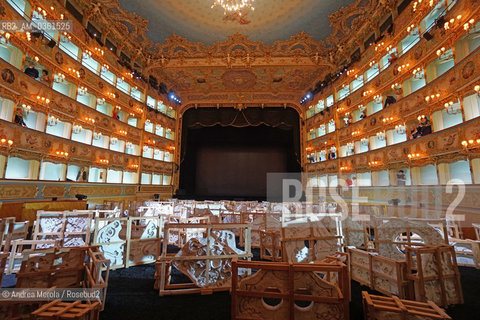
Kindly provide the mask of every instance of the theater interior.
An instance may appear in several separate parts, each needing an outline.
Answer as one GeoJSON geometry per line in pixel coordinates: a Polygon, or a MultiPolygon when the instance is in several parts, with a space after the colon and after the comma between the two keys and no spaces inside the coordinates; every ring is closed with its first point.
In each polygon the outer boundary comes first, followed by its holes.
{"type": "Polygon", "coordinates": [[[0,319],[112,319],[278,320],[310,319],[339,320],[480,320],[480,29],[480,1],[471,0],[0,0],[0,319]]]}

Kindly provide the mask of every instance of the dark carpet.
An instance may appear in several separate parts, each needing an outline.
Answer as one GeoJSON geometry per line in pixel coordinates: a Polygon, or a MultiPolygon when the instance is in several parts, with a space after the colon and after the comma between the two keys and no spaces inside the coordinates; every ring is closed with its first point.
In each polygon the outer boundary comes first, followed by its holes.
{"type": "MultiPolygon", "coordinates": [[[[230,296],[228,292],[217,293],[203,296],[199,294],[170,296],[160,297],[157,290],[153,290],[155,273],[154,264],[132,267],[128,269],[122,269],[111,271],[110,276],[105,309],[101,314],[101,320],[138,319],[173,320],[230,320],[230,296]]],[[[480,270],[461,267],[462,283],[465,304],[452,307],[447,310],[448,314],[455,320],[480,320],[480,270]]],[[[361,291],[365,290],[374,294],[378,294],[352,281],[352,301],[350,307],[351,320],[363,320],[363,312],[361,291]]]]}

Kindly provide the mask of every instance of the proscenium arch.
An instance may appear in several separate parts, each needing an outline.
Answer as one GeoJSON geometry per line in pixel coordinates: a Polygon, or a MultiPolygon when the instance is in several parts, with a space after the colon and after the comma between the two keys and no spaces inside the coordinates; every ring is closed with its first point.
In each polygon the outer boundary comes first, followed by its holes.
{"type": "Polygon", "coordinates": [[[233,108],[242,110],[250,108],[281,108],[294,110],[298,117],[298,133],[299,137],[298,141],[299,147],[299,160],[303,165],[305,156],[303,150],[305,145],[304,136],[305,119],[304,116],[305,114],[303,108],[299,104],[293,103],[247,103],[249,104],[226,102],[222,103],[218,103],[188,103],[180,106],[177,110],[177,117],[176,130],[177,136],[175,148],[176,149],[175,156],[175,168],[173,176],[174,192],[179,188],[180,178],[180,169],[182,160],[183,134],[183,120],[185,112],[191,109],[210,108],[233,108]]]}

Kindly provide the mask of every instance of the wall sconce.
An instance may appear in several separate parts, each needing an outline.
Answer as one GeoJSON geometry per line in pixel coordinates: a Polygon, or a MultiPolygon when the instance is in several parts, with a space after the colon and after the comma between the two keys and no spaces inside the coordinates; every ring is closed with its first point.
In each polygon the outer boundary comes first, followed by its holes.
{"type": "Polygon", "coordinates": [[[9,43],[10,37],[11,39],[11,34],[7,32],[1,31],[2,37],[1,35],[0,41],[1,39],[0,43],[9,43]]]}
{"type": "MultiPolygon", "coordinates": [[[[449,30],[449,29],[453,28],[459,24],[461,19],[462,19],[462,15],[459,15],[455,18],[451,18],[449,21],[445,22],[444,27],[445,30],[449,30]]],[[[467,29],[464,30],[468,30],[468,27],[467,29]]],[[[465,29],[465,26],[464,27],[465,29]]]]}
{"type": "Polygon", "coordinates": [[[105,55],[104,54],[104,50],[100,48],[96,47],[95,46],[94,50],[96,53],[97,54],[101,56],[105,55]]]}
{"type": "Polygon", "coordinates": [[[68,152],[60,151],[56,151],[56,156],[60,157],[64,157],[64,158],[68,157],[69,153],[68,152]]]}
{"type": "Polygon", "coordinates": [[[480,147],[480,139],[468,139],[470,140],[465,140],[461,143],[464,148],[467,149],[480,147]]]}
{"type": "Polygon", "coordinates": [[[116,96],[114,92],[108,92],[107,95],[109,98],[114,99],[116,98],[116,96]]]}
{"type": "Polygon", "coordinates": [[[102,105],[105,104],[105,98],[97,98],[97,103],[98,105],[102,105]]]}
{"type": "Polygon", "coordinates": [[[411,64],[406,63],[408,64],[404,64],[400,66],[397,68],[398,72],[401,72],[408,68],[410,65],[411,64]]]}
{"type": "Polygon", "coordinates": [[[54,82],[59,83],[63,83],[65,80],[65,75],[61,73],[56,73],[54,76],[54,82]]]}
{"type": "Polygon", "coordinates": [[[374,60],[372,60],[369,64],[370,68],[371,67],[377,62],[374,60]]]}
{"type": "Polygon", "coordinates": [[[354,148],[354,143],[353,142],[348,142],[350,143],[347,143],[346,147],[348,148],[346,149],[350,149],[353,150],[354,148]]]}
{"type": "Polygon", "coordinates": [[[93,124],[95,123],[95,119],[87,117],[85,117],[84,120],[93,124]]]}
{"type": "Polygon", "coordinates": [[[38,96],[37,97],[37,101],[40,103],[48,104],[50,103],[50,99],[44,97],[38,96]]]}
{"type": "Polygon", "coordinates": [[[74,134],[78,134],[82,132],[83,128],[81,125],[74,125],[72,130],[74,134]]]}
{"type": "Polygon", "coordinates": [[[445,61],[447,61],[453,59],[453,50],[449,49],[450,50],[445,49],[445,47],[440,48],[442,49],[438,49],[436,53],[440,60],[445,61]]]}
{"type": "Polygon", "coordinates": [[[362,145],[364,146],[368,146],[369,142],[367,137],[366,139],[365,137],[360,140],[362,145]]]}
{"type": "Polygon", "coordinates": [[[397,83],[393,83],[395,84],[392,84],[391,88],[394,90],[398,90],[401,89],[401,84],[397,83]]]}
{"type": "Polygon", "coordinates": [[[99,161],[98,162],[103,165],[108,165],[109,164],[109,160],[105,159],[99,159],[99,161]]]}
{"type": "Polygon", "coordinates": [[[105,64],[103,64],[102,67],[102,72],[107,72],[109,69],[109,65],[105,64]]]}
{"type": "Polygon", "coordinates": [[[349,69],[351,70],[347,70],[347,76],[349,76],[353,74],[354,72],[355,74],[355,69],[349,69]]]}
{"type": "Polygon", "coordinates": [[[384,42],[380,42],[382,43],[378,43],[375,47],[375,51],[378,51],[383,45],[384,47],[384,42]]]}
{"type": "Polygon", "coordinates": [[[377,132],[376,135],[377,139],[381,141],[384,141],[385,139],[385,132],[383,131],[381,132],[377,132]]]}
{"type": "Polygon", "coordinates": [[[474,87],[474,91],[478,94],[476,95],[480,97],[480,85],[475,85],[474,87]]]}
{"type": "Polygon", "coordinates": [[[79,78],[80,78],[80,72],[76,70],[73,68],[68,68],[68,72],[79,78]]]}
{"type": "Polygon", "coordinates": [[[98,132],[94,132],[93,137],[94,140],[99,140],[103,137],[102,133],[98,132]]]}
{"type": "Polygon", "coordinates": [[[444,106],[446,110],[447,113],[452,115],[456,114],[461,113],[461,108],[460,104],[456,104],[452,101],[445,103],[444,106]]]}
{"type": "Polygon", "coordinates": [[[30,105],[22,104],[22,108],[25,113],[26,111],[27,116],[28,115],[31,109],[31,106],[30,105]]]}
{"type": "Polygon", "coordinates": [[[409,33],[415,29],[415,24],[411,24],[411,25],[407,27],[407,32],[409,33]]]}
{"type": "Polygon", "coordinates": [[[308,152],[312,151],[314,149],[311,147],[307,147],[304,149],[308,152]]]}
{"type": "Polygon", "coordinates": [[[136,110],[137,112],[142,113],[143,113],[143,109],[139,107],[137,107],[136,110]]]}
{"type": "Polygon", "coordinates": [[[87,94],[88,90],[89,89],[83,86],[82,86],[78,88],[78,94],[81,96],[85,96],[87,94]]]}
{"type": "Polygon", "coordinates": [[[116,145],[118,142],[118,138],[114,137],[112,137],[110,143],[111,141],[111,145],[116,145]]]}
{"type": "Polygon", "coordinates": [[[128,134],[126,130],[119,130],[119,134],[126,136],[128,134]]]}
{"type": "Polygon", "coordinates": [[[340,171],[349,171],[350,168],[347,166],[342,166],[341,168],[340,166],[340,171]]]}
{"type": "Polygon", "coordinates": [[[13,140],[8,139],[4,138],[3,138],[1,139],[0,140],[0,146],[4,148],[11,149],[13,148],[13,140]]]}
{"type": "Polygon", "coordinates": [[[375,103],[379,104],[382,103],[382,95],[378,94],[373,97],[373,98],[375,102],[375,103]]]}
{"type": "Polygon", "coordinates": [[[371,90],[367,90],[362,93],[362,96],[365,97],[368,95],[373,93],[373,90],[369,89],[371,90]]]}
{"type": "Polygon", "coordinates": [[[467,31],[473,27],[475,22],[475,21],[473,18],[471,19],[466,23],[464,25],[464,30],[467,31]]]}
{"type": "Polygon", "coordinates": [[[441,95],[438,92],[437,94],[433,94],[425,97],[425,101],[428,102],[433,102],[439,99],[441,95]]]}
{"type": "Polygon", "coordinates": [[[406,128],[405,124],[402,124],[395,126],[395,130],[397,134],[405,134],[406,132],[406,128]]]}
{"type": "MultiPolygon", "coordinates": [[[[359,110],[361,111],[365,110],[365,106],[362,104],[361,103],[358,107],[359,110]]],[[[347,116],[347,113],[346,114],[347,116]]]]}
{"type": "Polygon", "coordinates": [[[417,68],[412,71],[412,73],[415,79],[421,79],[425,78],[424,72],[422,68],[420,67],[417,68]]]}
{"type": "Polygon", "coordinates": [[[70,36],[67,32],[63,32],[63,37],[66,42],[70,42],[71,40],[71,34],[70,36]]]}
{"type": "Polygon", "coordinates": [[[137,164],[133,164],[129,165],[130,170],[131,169],[134,169],[135,170],[139,168],[139,165],[137,164]]]}
{"type": "Polygon", "coordinates": [[[58,124],[59,119],[56,117],[52,115],[48,117],[47,124],[49,126],[54,126],[58,124]]]}
{"type": "Polygon", "coordinates": [[[385,117],[387,118],[383,118],[382,122],[383,120],[383,123],[387,124],[385,123],[389,123],[393,121],[394,121],[394,117],[385,117]]]}
{"type": "Polygon", "coordinates": [[[381,164],[381,162],[379,161],[371,161],[370,163],[369,161],[369,166],[373,167],[376,166],[380,166],[381,164]]]}
{"type": "Polygon", "coordinates": [[[361,134],[361,131],[357,130],[352,132],[352,136],[357,136],[361,134]]]}
{"type": "Polygon", "coordinates": [[[87,60],[91,58],[92,54],[93,53],[89,50],[85,50],[83,53],[83,55],[82,55],[84,60],[87,60]]]}
{"type": "Polygon", "coordinates": [[[37,7],[36,11],[40,14],[44,16],[45,18],[47,14],[47,12],[45,10],[40,7],[37,7]]]}
{"type": "Polygon", "coordinates": [[[418,153],[410,153],[409,155],[408,153],[408,157],[411,161],[412,160],[418,159],[422,157],[422,155],[418,153]]]}

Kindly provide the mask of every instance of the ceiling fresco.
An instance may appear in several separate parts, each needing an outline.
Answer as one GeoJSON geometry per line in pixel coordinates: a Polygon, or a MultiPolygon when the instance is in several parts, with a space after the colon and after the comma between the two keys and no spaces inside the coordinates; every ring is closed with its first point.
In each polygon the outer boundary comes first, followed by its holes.
{"type": "Polygon", "coordinates": [[[216,41],[225,41],[231,34],[240,33],[247,36],[252,40],[264,42],[270,44],[277,40],[287,40],[293,35],[303,31],[311,35],[315,41],[324,40],[332,31],[329,21],[328,16],[342,7],[348,6],[354,0],[255,0],[255,10],[250,12],[240,21],[236,19],[226,20],[223,9],[219,7],[211,8],[214,0],[120,0],[120,6],[130,12],[135,13],[148,20],[148,27],[147,36],[155,42],[162,43],[173,34],[181,36],[192,42],[201,42],[205,44],[211,44],[216,41]]]}

